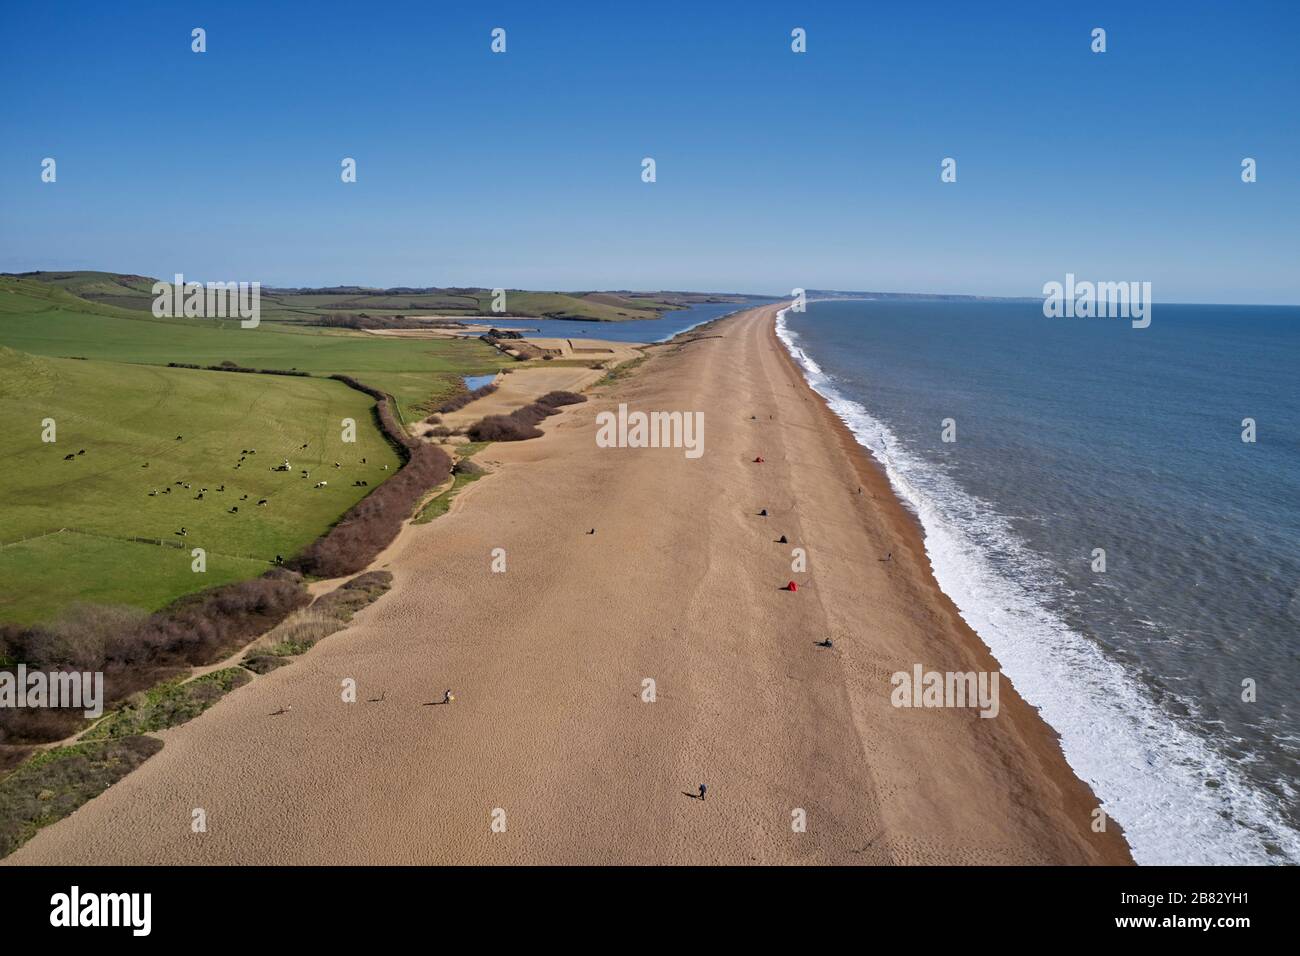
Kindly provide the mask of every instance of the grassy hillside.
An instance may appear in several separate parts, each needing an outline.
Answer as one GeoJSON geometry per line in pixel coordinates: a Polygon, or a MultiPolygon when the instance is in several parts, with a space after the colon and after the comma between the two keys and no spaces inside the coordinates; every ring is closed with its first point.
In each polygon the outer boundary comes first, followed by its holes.
{"type": "Polygon", "coordinates": [[[398,457],[372,425],[371,399],[333,380],[214,372],[40,357],[0,348],[0,495],[0,582],[0,620],[32,621],[47,617],[73,600],[92,600],[156,608],[183,593],[261,573],[278,553],[288,557],[327,529],[337,517],[398,467],[398,457]],[[208,552],[208,572],[192,573],[190,549],[199,546],[208,552]],[[357,420],[356,444],[342,443],[340,421],[346,416],[357,420]],[[57,442],[42,443],[42,421],[49,417],[57,423],[57,442]],[[291,473],[271,471],[286,456],[294,466],[291,473]],[[136,542],[129,538],[148,538],[174,546],[136,542]],[[368,480],[369,488],[353,487],[357,479],[368,480]],[[326,488],[313,488],[319,478],[330,482],[326,488]]]}
{"type": "Polygon", "coordinates": [[[400,340],[341,330],[309,330],[268,323],[252,329],[241,328],[237,320],[155,319],[147,312],[134,312],[110,305],[83,301],[56,286],[23,279],[0,277],[0,345],[39,355],[161,365],[171,362],[214,365],[227,361],[254,368],[297,369],[323,375],[345,373],[394,395],[405,420],[418,418],[423,407],[435,405],[459,388],[461,376],[495,372],[503,364],[498,352],[476,341],[400,340]]]}
{"type": "Polygon", "coordinates": [[[52,286],[84,300],[103,305],[115,306],[133,310],[150,311],[153,299],[151,289],[155,280],[144,276],[108,273],[93,271],[75,271],[71,272],[44,272],[28,274],[27,281],[52,286]]]}
{"type": "MultiPolygon", "coordinates": [[[[380,315],[435,315],[460,318],[493,316],[491,289],[371,289],[356,287],[294,290],[263,288],[261,298],[262,321],[307,324],[314,317],[352,311],[380,315]]],[[[740,301],[736,296],[679,293],[583,292],[538,292],[506,290],[507,314],[517,316],[567,318],[590,321],[621,321],[657,318],[667,311],[701,301],[740,301]]],[[[94,303],[148,313],[152,307],[151,278],[135,275],[76,271],[25,273],[20,279],[57,288],[94,303]]]]}

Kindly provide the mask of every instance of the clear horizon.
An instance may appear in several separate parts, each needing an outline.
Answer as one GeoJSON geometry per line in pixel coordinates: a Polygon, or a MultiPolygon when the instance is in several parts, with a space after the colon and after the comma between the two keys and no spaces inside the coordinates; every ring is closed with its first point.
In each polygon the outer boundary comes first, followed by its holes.
{"type": "Polygon", "coordinates": [[[1021,2],[991,15],[952,4],[916,11],[746,6],[743,13],[671,3],[646,11],[540,11],[523,4],[437,10],[406,4],[361,12],[345,4],[232,5],[198,12],[148,2],[125,8],[85,8],[70,22],[54,7],[11,10],[0,46],[0,78],[14,91],[0,124],[0,270],[85,269],[256,281],[275,287],[373,286],[673,290],[779,295],[794,287],[1029,298],[1068,272],[1097,281],[1151,281],[1155,302],[1279,305],[1299,304],[1300,130],[1282,117],[1300,89],[1300,68],[1289,45],[1300,9],[1268,2],[1244,18],[1223,4],[1092,5],[1085,11],[1046,10],[1021,2]],[[957,160],[957,182],[940,182],[941,160],[957,160]],[[790,31],[807,30],[807,53],[792,53],[790,31]],[[342,159],[356,159],[357,182],[340,181],[342,159]],[[206,29],[206,53],[191,52],[192,28],[206,29]],[[507,30],[506,53],[490,51],[494,27],[507,30]],[[1106,53],[1089,49],[1094,27],[1106,29],[1106,53]],[[1258,181],[1241,182],[1244,157],[1257,161],[1258,181]],[[57,160],[57,181],[41,182],[43,158],[57,160]],[[656,182],[641,182],[643,157],[656,159],[656,182]]]}

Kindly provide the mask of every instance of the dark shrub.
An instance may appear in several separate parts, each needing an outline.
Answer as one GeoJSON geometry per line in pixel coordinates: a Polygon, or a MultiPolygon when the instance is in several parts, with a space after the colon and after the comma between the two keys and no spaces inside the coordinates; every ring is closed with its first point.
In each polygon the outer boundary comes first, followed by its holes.
{"type": "Polygon", "coordinates": [[[267,673],[290,662],[287,658],[273,655],[256,655],[245,658],[242,662],[242,666],[258,675],[267,673]]]}
{"type": "Polygon", "coordinates": [[[199,666],[217,661],[281,621],[293,610],[310,601],[299,574],[278,567],[255,579],[239,582],[184,597],[148,618],[129,644],[121,648],[124,664],[140,648],[147,648],[164,661],[199,666]]]}
{"type": "Polygon", "coordinates": [[[580,394],[568,391],[554,390],[536,400],[537,404],[553,407],[557,407],[586,402],[587,398],[580,394]]]}
{"type": "Polygon", "coordinates": [[[435,410],[439,413],[448,413],[456,411],[464,407],[473,401],[491,394],[497,390],[498,386],[492,382],[474,390],[465,392],[446,401],[435,410]]]}
{"type": "Polygon", "coordinates": [[[507,415],[490,415],[469,427],[466,434],[474,441],[519,441],[540,437],[543,433],[538,429],[507,415]]]}
{"type": "Polygon", "coordinates": [[[536,425],[547,417],[558,414],[558,409],[537,403],[533,403],[522,407],[510,413],[510,417],[529,425],[536,425]]]}
{"type": "Polygon", "coordinates": [[[497,415],[487,416],[467,429],[466,433],[472,441],[519,441],[540,437],[543,433],[534,426],[546,418],[559,413],[558,409],[537,403],[532,403],[514,411],[507,415],[497,415]]]}

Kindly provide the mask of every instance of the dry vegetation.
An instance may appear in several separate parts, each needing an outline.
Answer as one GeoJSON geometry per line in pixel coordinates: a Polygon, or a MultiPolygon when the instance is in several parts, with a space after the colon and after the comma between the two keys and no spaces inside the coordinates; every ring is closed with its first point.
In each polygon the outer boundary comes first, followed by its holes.
{"type": "Polygon", "coordinates": [[[587,398],[580,394],[569,391],[559,390],[554,390],[538,398],[536,403],[547,407],[558,407],[586,402],[587,398]]]}
{"type": "MultiPolygon", "coordinates": [[[[300,574],[276,568],[257,579],[235,583],[185,597],[153,615],[117,606],[78,605],[52,623],[29,626],[0,625],[0,658],[27,665],[29,670],[95,672],[104,673],[104,708],[110,709],[139,691],[182,674],[192,667],[215,663],[283,620],[289,613],[309,601],[300,574]]],[[[18,745],[56,741],[77,732],[86,722],[81,709],[7,708],[0,711],[0,745],[18,745]]]]}
{"type": "Polygon", "coordinates": [[[294,613],[269,633],[251,650],[243,662],[244,666],[257,673],[264,673],[286,663],[286,658],[303,653],[323,638],[345,627],[356,612],[372,603],[389,590],[392,580],[391,572],[379,570],[359,575],[319,598],[310,606],[294,613]]]}
{"type": "Polygon", "coordinates": [[[155,738],[138,736],[52,749],[37,755],[0,781],[0,857],[6,856],[24,843],[42,827],[66,816],[126,775],[163,747],[162,741],[155,738]]]}
{"type": "Polygon", "coordinates": [[[498,390],[498,386],[494,383],[489,383],[476,389],[457,395],[445,402],[436,409],[436,413],[425,420],[429,424],[437,424],[440,420],[439,414],[454,412],[464,407],[473,401],[491,394],[498,390]]]}

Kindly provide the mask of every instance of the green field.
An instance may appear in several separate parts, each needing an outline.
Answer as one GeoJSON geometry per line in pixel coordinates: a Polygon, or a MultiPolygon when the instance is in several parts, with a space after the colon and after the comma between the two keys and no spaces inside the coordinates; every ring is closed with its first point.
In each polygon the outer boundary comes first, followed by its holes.
{"type": "Polygon", "coordinates": [[[174,540],[185,543],[183,550],[70,531],[62,531],[0,548],[0,621],[31,624],[50,619],[71,603],[126,604],[153,611],[192,591],[255,577],[270,568],[268,561],[234,557],[208,552],[206,573],[199,575],[191,570],[189,538],[174,540]]]}
{"type": "Polygon", "coordinates": [[[0,344],[32,354],[161,365],[171,362],[214,365],[227,361],[254,368],[296,369],[322,375],[342,372],[395,396],[403,419],[411,422],[460,388],[461,376],[493,373],[504,364],[498,352],[479,341],[401,340],[342,330],[307,329],[267,323],[246,330],[236,320],[154,319],[150,313],[134,313],[100,303],[87,303],[55,287],[28,280],[0,277],[0,344]]]}
{"type": "Polygon", "coordinates": [[[371,398],[330,379],[228,373],[40,357],[0,348],[0,499],[6,504],[0,515],[0,618],[27,621],[47,617],[74,600],[101,600],[154,609],[180,594],[260,573],[279,554],[288,557],[328,529],[339,516],[398,468],[399,458],[374,424],[371,398]],[[190,571],[190,548],[205,548],[209,570],[202,575],[190,571]],[[355,445],[342,442],[341,419],[357,421],[355,445]],[[57,442],[42,442],[43,420],[55,421],[57,442]],[[288,473],[271,470],[286,457],[294,468],[288,473]],[[165,544],[140,543],[129,538],[148,538],[165,544]]]}

